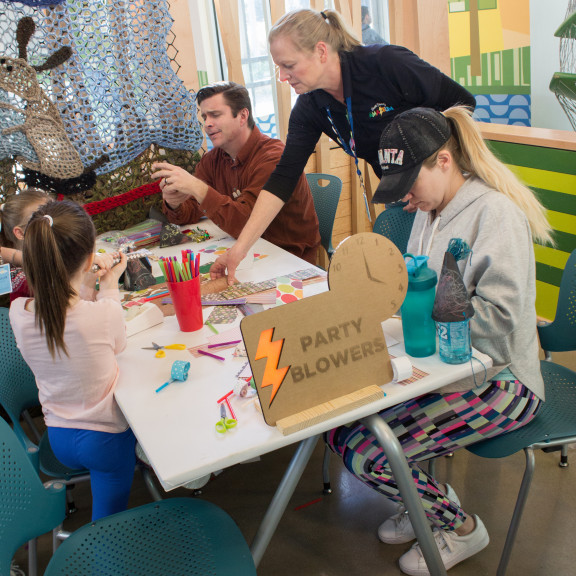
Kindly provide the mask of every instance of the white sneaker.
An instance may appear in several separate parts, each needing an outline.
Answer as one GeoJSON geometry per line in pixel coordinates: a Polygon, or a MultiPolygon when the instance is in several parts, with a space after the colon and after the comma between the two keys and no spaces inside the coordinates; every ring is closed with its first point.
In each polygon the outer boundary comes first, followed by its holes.
{"type": "Polygon", "coordinates": [[[21,569],[12,561],[11,565],[10,566],[10,576],[26,576],[25,572],[21,569]]]}
{"type": "MultiPolygon", "coordinates": [[[[404,504],[399,503],[398,508],[398,512],[389,518],[379,526],[378,532],[378,536],[381,541],[388,544],[401,544],[410,542],[416,538],[409,516],[404,504]]],[[[460,501],[457,495],[450,485],[446,483],[446,495],[450,500],[460,506],[460,501]]]]}
{"type": "MultiPolygon", "coordinates": [[[[441,558],[447,570],[484,549],[489,543],[489,536],[484,525],[477,515],[473,515],[476,525],[473,531],[465,536],[458,536],[454,531],[434,530],[434,538],[439,549],[441,558]]],[[[429,576],[429,571],[418,543],[415,543],[410,550],[401,557],[399,562],[402,572],[411,576],[429,576]]]]}

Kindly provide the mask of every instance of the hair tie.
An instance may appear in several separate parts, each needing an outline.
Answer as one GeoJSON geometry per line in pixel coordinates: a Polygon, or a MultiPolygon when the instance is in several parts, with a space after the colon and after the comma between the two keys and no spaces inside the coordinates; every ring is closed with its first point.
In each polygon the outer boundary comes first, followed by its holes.
{"type": "Polygon", "coordinates": [[[328,17],[325,12],[321,11],[320,13],[324,20],[327,21],[328,21],[328,17]]]}
{"type": "Polygon", "coordinates": [[[50,215],[46,214],[42,216],[47,219],[49,222],[50,227],[54,226],[53,225],[53,219],[50,215]]]}

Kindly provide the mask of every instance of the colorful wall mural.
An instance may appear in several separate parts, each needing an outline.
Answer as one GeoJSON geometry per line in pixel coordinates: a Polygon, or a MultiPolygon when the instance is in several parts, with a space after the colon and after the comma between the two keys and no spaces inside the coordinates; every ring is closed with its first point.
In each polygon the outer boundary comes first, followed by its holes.
{"type": "Polygon", "coordinates": [[[472,92],[478,101],[475,116],[478,120],[495,123],[530,126],[530,89],[530,33],[529,0],[449,0],[449,39],[452,77],[472,92]]]}

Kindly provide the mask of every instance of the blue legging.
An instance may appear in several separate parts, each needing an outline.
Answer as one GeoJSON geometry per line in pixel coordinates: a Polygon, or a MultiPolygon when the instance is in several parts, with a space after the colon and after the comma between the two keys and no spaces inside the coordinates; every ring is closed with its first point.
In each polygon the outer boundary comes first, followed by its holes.
{"type": "Polygon", "coordinates": [[[105,516],[125,510],[127,506],[136,463],[135,450],[136,439],[130,428],[121,433],[111,433],[80,429],[48,427],[49,440],[53,451],[60,462],[66,466],[76,469],[86,469],[90,471],[92,498],[92,521],[96,520],[105,516]]]}
{"type": "MultiPolygon", "coordinates": [[[[447,530],[453,530],[462,525],[466,518],[464,510],[449,500],[435,479],[419,467],[419,463],[450,452],[487,438],[491,438],[525,425],[535,416],[540,404],[539,399],[518,381],[491,381],[478,388],[466,392],[438,393],[428,394],[391,407],[379,413],[400,441],[427,516],[438,526],[447,530]]],[[[401,498],[385,454],[374,436],[359,421],[347,426],[342,426],[326,433],[325,438],[328,446],[343,459],[345,467],[367,485],[393,500],[399,502],[401,498]]]]}

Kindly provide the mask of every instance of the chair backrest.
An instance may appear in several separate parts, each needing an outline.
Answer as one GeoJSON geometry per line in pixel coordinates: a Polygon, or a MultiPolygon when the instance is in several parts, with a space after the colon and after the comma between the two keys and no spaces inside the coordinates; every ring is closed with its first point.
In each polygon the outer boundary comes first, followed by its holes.
{"type": "Polygon", "coordinates": [[[19,423],[22,412],[28,408],[40,406],[39,398],[34,375],[24,360],[17,346],[10,323],[8,308],[0,308],[0,403],[10,418],[14,427],[14,431],[26,449],[30,447],[27,437],[19,423]]]}
{"type": "Polygon", "coordinates": [[[223,574],[234,574],[238,576],[257,576],[250,550],[240,531],[230,516],[214,504],[198,499],[172,498],[134,508],[100,519],[73,532],[57,549],[48,566],[44,576],[62,576],[70,574],[77,576],[130,576],[134,574],[186,574],[192,576],[215,576],[223,574]]]}
{"type": "Polygon", "coordinates": [[[416,212],[407,212],[403,210],[403,205],[390,205],[381,213],[377,217],[373,227],[373,232],[384,236],[393,242],[402,254],[406,253],[408,242],[412,228],[416,212]]]}
{"type": "Polygon", "coordinates": [[[17,549],[28,541],[55,528],[62,523],[65,517],[65,486],[60,483],[54,483],[46,488],[42,483],[34,467],[16,435],[4,419],[0,417],[0,575],[6,576],[10,575],[10,563],[17,549]]]}
{"type": "Polygon", "coordinates": [[[332,244],[332,235],[334,223],[342,187],[342,181],[337,177],[332,175],[320,173],[305,174],[311,190],[315,208],[319,222],[319,228],[321,239],[321,243],[330,257],[334,251],[332,244]],[[328,181],[327,185],[321,185],[319,180],[328,181]]]}
{"type": "Polygon", "coordinates": [[[556,314],[553,322],[549,324],[538,326],[538,330],[541,346],[543,350],[551,352],[559,352],[576,350],[576,249],[571,254],[567,262],[562,276],[558,299],[556,314]]]}

